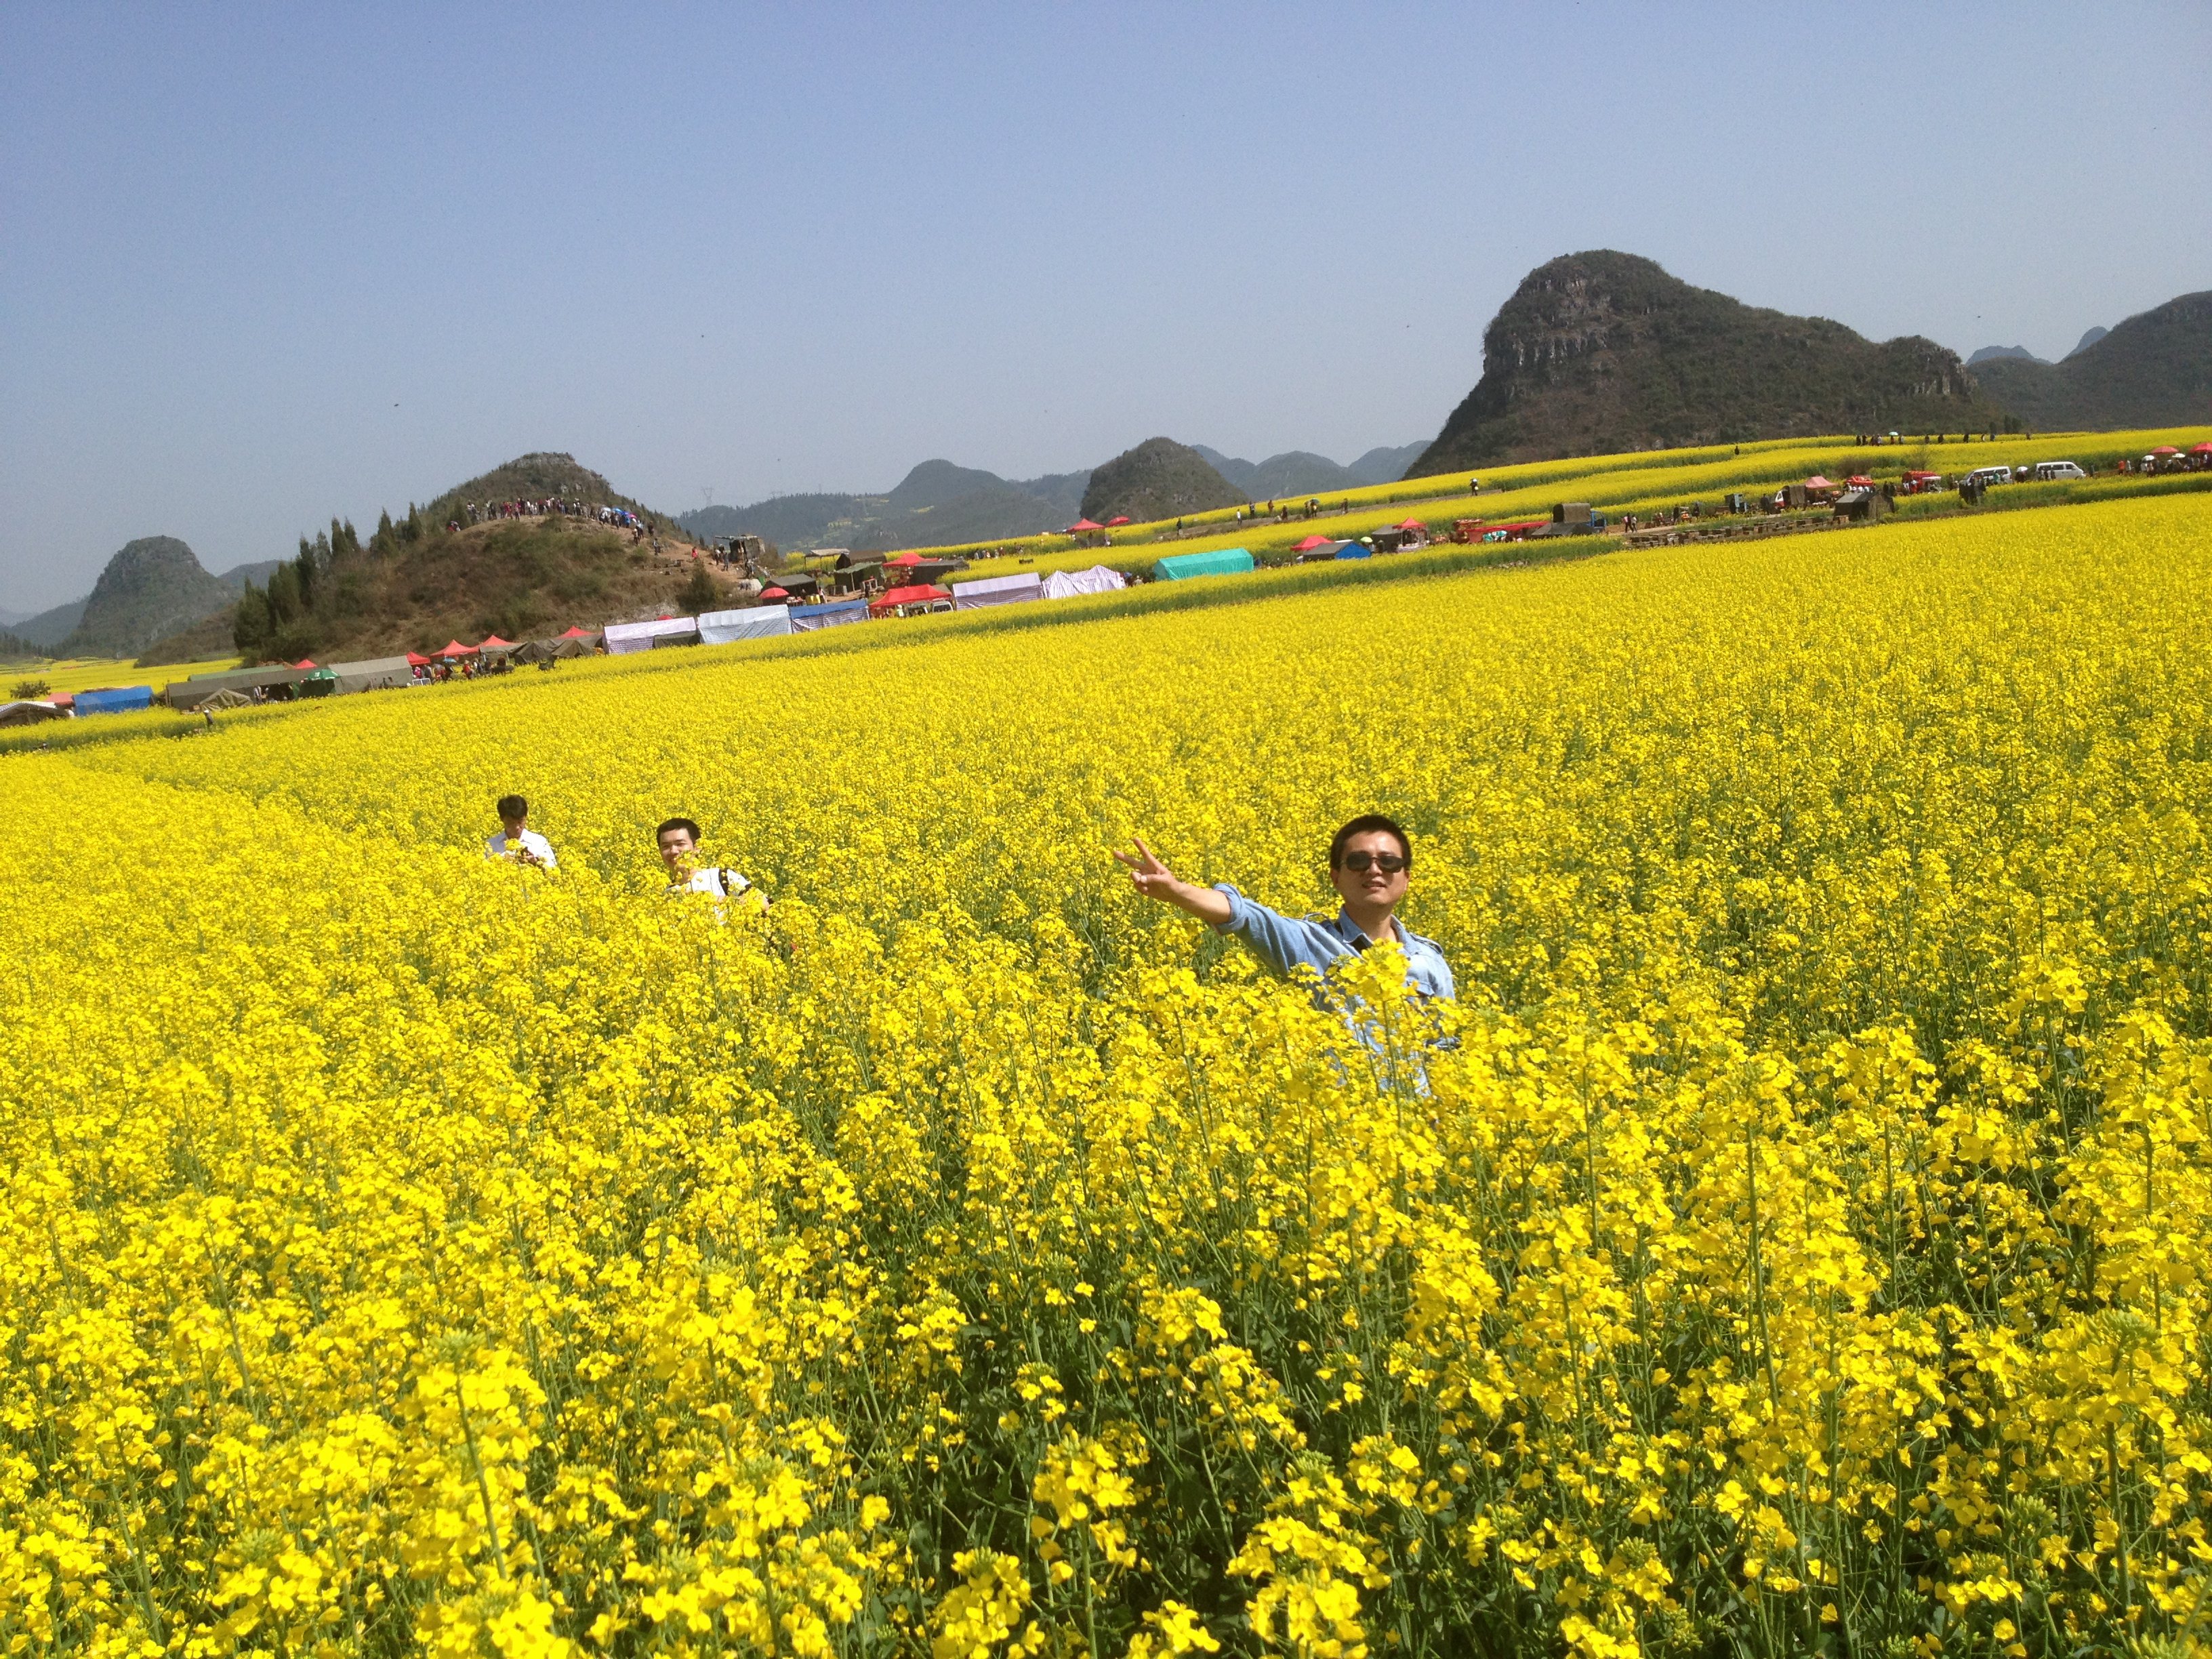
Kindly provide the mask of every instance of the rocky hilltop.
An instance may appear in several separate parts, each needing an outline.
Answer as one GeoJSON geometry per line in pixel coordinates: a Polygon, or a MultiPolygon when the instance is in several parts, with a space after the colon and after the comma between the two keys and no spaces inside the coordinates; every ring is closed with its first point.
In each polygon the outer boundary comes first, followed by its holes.
{"type": "Polygon", "coordinates": [[[2053,364],[2027,358],[1994,359],[1976,367],[1977,377],[1986,393],[2032,429],[2111,429],[2212,422],[2212,290],[2181,295],[2106,331],[2096,331],[2062,362],[2053,364]]]}
{"type": "Polygon", "coordinates": [[[1139,521],[1165,519],[1246,502],[1250,497],[1231,483],[1194,449],[1164,437],[1154,437],[1095,469],[1080,503],[1083,515],[1101,524],[1119,514],[1139,521]]]}
{"type": "Polygon", "coordinates": [[[1839,323],[1755,307],[1680,281],[1650,259],[1608,250],[1565,255],[1532,270],[1485,331],[1483,375],[1407,476],[1523,460],[1836,432],[1989,428],[2003,418],[1954,353],[1919,336],[1874,343],[1839,323]]]}
{"type": "Polygon", "coordinates": [[[133,655],[155,641],[225,610],[237,597],[237,591],[204,568],[190,545],[173,537],[156,536],[131,540],[112,557],[100,576],[72,632],[62,642],[58,654],[65,656],[122,657],[133,655]]]}

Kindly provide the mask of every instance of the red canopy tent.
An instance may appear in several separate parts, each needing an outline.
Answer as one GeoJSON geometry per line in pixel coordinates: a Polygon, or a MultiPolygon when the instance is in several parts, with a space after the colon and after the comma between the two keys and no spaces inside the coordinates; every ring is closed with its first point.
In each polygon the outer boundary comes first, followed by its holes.
{"type": "Polygon", "coordinates": [[[921,556],[918,552],[908,551],[885,561],[888,567],[911,568],[922,562],[921,556]]]}
{"type": "Polygon", "coordinates": [[[1334,544],[1331,538],[1316,534],[1313,534],[1295,544],[1291,550],[1300,552],[1310,551],[1321,547],[1334,544]]]}
{"type": "Polygon", "coordinates": [[[302,671],[314,670],[317,666],[316,663],[311,659],[303,659],[299,662],[291,665],[296,670],[302,671]]]}
{"type": "Polygon", "coordinates": [[[880,613],[908,605],[927,603],[940,599],[951,599],[952,596],[950,588],[926,584],[918,584],[891,588],[870,603],[871,613],[880,613]]]}
{"type": "Polygon", "coordinates": [[[503,651],[514,649],[516,642],[506,641],[495,634],[485,638],[477,648],[480,651],[503,651]]]}
{"type": "Polygon", "coordinates": [[[596,630],[587,630],[577,626],[572,626],[557,637],[567,639],[580,639],[592,637],[596,630]]]}
{"type": "Polygon", "coordinates": [[[465,645],[454,640],[436,653],[441,659],[452,659],[477,654],[480,647],[473,645],[465,645]]]}
{"type": "Polygon", "coordinates": [[[1109,520],[1106,524],[1107,528],[1118,527],[1130,524],[1133,520],[1127,515],[1118,515],[1109,520]]]}
{"type": "Polygon", "coordinates": [[[1394,527],[1401,531],[1425,531],[1426,527],[1423,521],[1411,518],[1401,522],[1394,527]]]}
{"type": "Polygon", "coordinates": [[[1820,475],[1814,475],[1805,481],[1804,487],[1808,489],[1824,489],[1834,488],[1832,483],[1820,475]]]}
{"type": "Polygon", "coordinates": [[[434,659],[409,651],[405,653],[406,660],[411,667],[428,666],[434,659]]]}
{"type": "Polygon", "coordinates": [[[1079,519],[1064,532],[1073,535],[1102,531],[1107,527],[1086,518],[1079,519]]]}

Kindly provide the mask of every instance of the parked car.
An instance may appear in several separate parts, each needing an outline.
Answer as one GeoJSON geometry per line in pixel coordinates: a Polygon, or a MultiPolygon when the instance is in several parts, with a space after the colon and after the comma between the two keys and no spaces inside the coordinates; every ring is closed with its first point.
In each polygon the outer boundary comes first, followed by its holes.
{"type": "Polygon", "coordinates": [[[2070,460],[2039,462],[2035,465],[2033,472],[2036,482],[2047,482],[2057,480],[2085,478],[2087,475],[2079,465],[2070,460]]]}
{"type": "Polygon", "coordinates": [[[1966,476],[1966,483],[1984,488],[1997,484],[2008,484],[2014,481],[2013,469],[2007,465],[1996,465],[1975,469],[1966,476]]]}

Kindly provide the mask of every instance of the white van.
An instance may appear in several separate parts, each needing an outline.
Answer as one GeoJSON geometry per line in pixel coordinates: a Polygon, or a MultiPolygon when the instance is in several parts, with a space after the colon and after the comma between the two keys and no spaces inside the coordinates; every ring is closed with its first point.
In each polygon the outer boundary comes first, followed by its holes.
{"type": "Polygon", "coordinates": [[[2033,470],[2034,480],[2039,482],[2068,479],[2082,479],[2087,476],[2082,468],[2070,460],[2060,461],[2047,461],[2036,464],[2033,470]]]}
{"type": "Polygon", "coordinates": [[[1997,484],[2008,484],[2013,482],[2013,471],[2008,465],[1998,465],[1976,469],[1968,474],[1965,482],[1970,485],[1989,486],[1997,484]]]}

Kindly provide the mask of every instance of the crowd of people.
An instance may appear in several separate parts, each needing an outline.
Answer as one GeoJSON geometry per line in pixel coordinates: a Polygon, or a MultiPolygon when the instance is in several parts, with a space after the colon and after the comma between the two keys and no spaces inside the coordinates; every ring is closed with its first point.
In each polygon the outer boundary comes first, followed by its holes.
{"type": "MultiPolygon", "coordinates": [[[[1394,945],[1403,957],[1406,987],[1424,1002],[1455,1000],[1455,980],[1437,942],[1409,931],[1395,914],[1407,894],[1413,866],[1410,836],[1401,826],[1382,814],[1364,814],[1344,824],[1334,836],[1328,854],[1329,878],[1343,902],[1335,916],[1291,917],[1249,897],[1228,882],[1201,887],[1177,877],[1141,837],[1129,852],[1115,852],[1140,896],[1180,908],[1223,934],[1237,938],[1277,975],[1308,980],[1321,1006],[1337,1006],[1329,981],[1341,966],[1380,945],[1394,945]]],[[[666,896],[708,896],[720,916],[732,901],[765,914],[769,900],[747,877],[705,859],[700,825],[687,815],[663,820],[653,831],[653,844],[666,875],[666,896]]],[[[501,827],[484,842],[485,856],[550,872],[559,868],[556,851],[544,836],[529,827],[527,799],[509,793],[495,803],[501,827]]]]}

